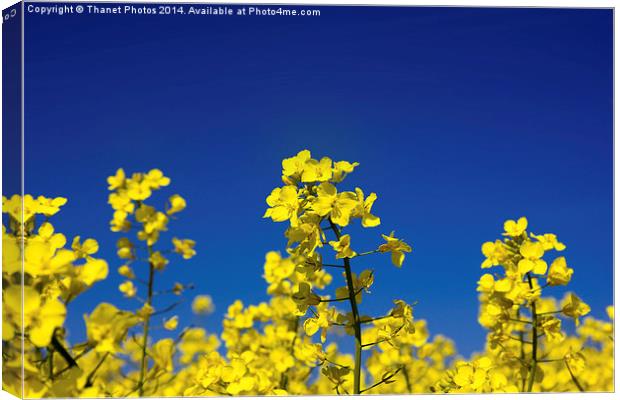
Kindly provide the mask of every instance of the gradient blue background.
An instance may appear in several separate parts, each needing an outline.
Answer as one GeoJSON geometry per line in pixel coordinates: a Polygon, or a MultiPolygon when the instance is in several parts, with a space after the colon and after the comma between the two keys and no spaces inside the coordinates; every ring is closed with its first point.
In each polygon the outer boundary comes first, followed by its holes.
{"type": "MultiPolygon", "coordinates": [[[[106,178],[120,166],[131,172],[159,167],[173,180],[163,197],[176,192],[188,198],[188,209],[169,225],[172,234],[197,240],[198,256],[188,262],[173,262],[156,284],[161,289],[175,281],[195,283],[198,288],[187,296],[208,292],[216,302],[217,312],[208,318],[191,317],[189,301],[178,309],[181,325],[197,324],[217,333],[223,311],[237,297],[249,304],[267,299],[261,271],[266,251],[284,248],[283,225],[263,219],[266,195],[280,182],[280,160],[306,147],[315,154],[362,163],[348,182],[379,194],[375,209],[383,224],[355,242],[359,250],[370,248],[393,229],[415,247],[401,271],[391,265],[387,256],[367,260],[376,271],[376,288],[362,307],[366,313],[388,310],[394,297],[419,302],[415,317],[428,319],[431,333],[442,333],[454,339],[463,354],[482,349],[485,332],[477,323],[476,281],[482,273],[480,245],[499,236],[504,219],[527,216],[535,233],[554,232],[568,245],[565,255],[576,272],[570,287],[591,304],[595,316],[604,317],[604,307],[612,302],[612,10],[320,7],[321,17],[221,17],[100,15],[26,16],[25,79],[26,193],[69,197],[69,202],[53,220],[60,232],[96,238],[111,268],[110,277],[72,304],[67,324],[73,341],[83,337],[83,315],[104,299],[126,308],[138,305],[123,299],[116,286],[123,280],[116,273],[115,241],[122,235],[109,232],[106,178]]],[[[162,298],[160,307],[174,300],[162,298]]]]}

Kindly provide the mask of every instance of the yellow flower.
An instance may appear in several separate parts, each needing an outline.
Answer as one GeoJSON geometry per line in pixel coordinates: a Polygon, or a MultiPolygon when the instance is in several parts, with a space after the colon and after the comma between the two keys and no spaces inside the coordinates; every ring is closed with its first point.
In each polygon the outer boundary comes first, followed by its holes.
{"type": "Polygon", "coordinates": [[[185,330],[178,347],[182,355],[180,359],[181,363],[190,363],[196,354],[206,354],[213,353],[217,354],[216,350],[220,343],[215,335],[208,335],[204,329],[200,328],[189,328],[185,330]]]}
{"type": "Polygon", "coordinates": [[[98,281],[101,281],[107,278],[108,274],[108,266],[107,262],[101,259],[95,259],[91,258],[83,265],[77,268],[78,273],[77,275],[80,280],[85,284],[89,286],[98,281]]]}
{"type": "Polygon", "coordinates": [[[563,285],[567,285],[570,281],[573,273],[573,269],[568,267],[566,261],[565,257],[557,257],[552,263],[549,269],[547,279],[547,283],[551,286],[563,285]]]}
{"type": "Polygon", "coordinates": [[[158,189],[161,187],[168,186],[170,183],[170,179],[167,177],[165,177],[162,171],[158,169],[152,169],[144,176],[144,180],[148,185],[152,189],[158,189]]]}
{"type": "Polygon", "coordinates": [[[280,188],[275,188],[267,198],[266,202],[271,207],[267,209],[263,217],[266,218],[270,217],[274,222],[281,222],[290,220],[291,225],[295,226],[298,220],[299,200],[296,186],[287,186],[280,188]]]}
{"type": "Polygon", "coordinates": [[[136,312],[137,317],[138,316],[143,320],[145,319],[151,315],[152,315],[155,310],[150,304],[146,303],[136,312]]]}
{"type": "Polygon", "coordinates": [[[527,219],[525,217],[521,217],[517,221],[511,220],[507,220],[504,224],[504,228],[505,232],[503,235],[512,237],[516,237],[521,236],[526,229],[527,229],[528,223],[527,219]]]}
{"type": "Polygon", "coordinates": [[[353,171],[355,167],[359,166],[359,163],[356,162],[352,163],[345,161],[334,162],[332,181],[338,183],[342,181],[347,175],[353,171]]]}
{"type": "Polygon", "coordinates": [[[120,350],[118,344],[125,335],[128,329],[138,323],[136,316],[128,312],[119,310],[111,304],[101,302],[89,316],[83,316],[86,323],[86,332],[90,343],[95,344],[95,351],[99,353],[112,352],[114,353],[120,350]]]}
{"type": "Polygon", "coordinates": [[[405,257],[405,252],[411,252],[412,248],[408,244],[403,241],[399,239],[394,237],[394,231],[392,231],[390,235],[382,235],[386,243],[379,246],[378,251],[383,253],[387,252],[391,252],[391,259],[393,264],[398,267],[401,267],[404,261],[405,257]]]}
{"type": "Polygon", "coordinates": [[[282,259],[281,255],[278,252],[273,251],[266,253],[264,268],[264,276],[266,281],[271,284],[278,284],[283,280],[290,277],[295,270],[295,264],[289,259],[282,259]]]}
{"type": "Polygon", "coordinates": [[[478,284],[477,291],[481,292],[490,293],[494,291],[504,293],[508,292],[512,289],[513,285],[512,281],[508,278],[506,278],[495,281],[494,277],[490,274],[485,274],[479,279],[478,284]]]}
{"type": "Polygon", "coordinates": [[[321,302],[321,298],[312,291],[309,283],[305,282],[300,282],[298,286],[298,290],[292,295],[292,299],[297,303],[302,306],[317,305],[321,302]]]}
{"type": "Polygon", "coordinates": [[[117,193],[119,192],[114,192],[109,194],[108,199],[108,204],[110,204],[115,211],[121,211],[125,212],[129,214],[133,213],[135,206],[132,200],[127,196],[126,192],[117,193]]]}
{"type": "Polygon", "coordinates": [[[72,243],[72,250],[74,251],[76,258],[84,258],[96,253],[99,249],[99,245],[97,241],[93,239],[87,239],[82,243],[80,243],[80,236],[76,236],[72,243]]]}
{"type": "Polygon", "coordinates": [[[303,325],[304,331],[308,336],[312,336],[321,330],[321,335],[320,339],[323,344],[326,340],[328,329],[331,325],[333,320],[334,322],[337,317],[337,311],[333,308],[328,308],[327,303],[321,303],[317,308],[316,316],[306,319],[303,325]]]}
{"type": "Polygon", "coordinates": [[[119,258],[124,259],[133,259],[134,257],[133,252],[134,246],[132,242],[127,238],[122,238],[117,241],[116,245],[118,250],[117,249],[117,254],[119,258]]]}
{"type": "Polygon", "coordinates": [[[291,177],[298,180],[301,178],[301,174],[303,173],[306,162],[311,158],[311,153],[307,150],[301,150],[296,156],[289,158],[284,159],[282,162],[282,174],[286,177],[291,177]]]}
{"type": "Polygon", "coordinates": [[[174,251],[177,253],[181,254],[184,259],[189,259],[196,255],[196,251],[194,249],[195,241],[188,239],[181,239],[173,238],[172,241],[175,248],[174,251]]]}
{"type": "Polygon", "coordinates": [[[158,230],[154,230],[148,233],[146,231],[142,230],[138,232],[137,236],[139,240],[147,242],[147,246],[152,246],[159,240],[159,236],[160,232],[158,230]]]}
{"type": "Polygon", "coordinates": [[[157,341],[153,346],[150,352],[156,367],[168,372],[173,372],[173,358],[175,347],[174,340],[169,338],[168,338],[157,341]]]}
{"type": "Polygon", "coordinates": [[[356,212],[356,216],[362,217],[362,227],[375,227],[380,225],[380,218],[371,214],[371,210],[373,205],[377,198],[377,196],[375,193],[371,193],[367,198],[364,198],[364,193],[360,188],[356,188],[355,191],[357,196],[358,202],[358,206],[356,212]]]}
{"type": "Polygon", "coordinates": [[[279,347],[270,352],[269,357],[270,361],[274,363],[273,364],[276,370],[281,373],[286,372],[290,368],[292,368],[295,364],[295,360],[291,354],[291,352],[284,348],[279,347]]]}
{"type": "Polygon", "coordinates": [[[401,300],[393,300],[396,305],[392,310],[390,314],[393,317],[401,320],[401,325],[399,325],[403,327],[403,330],[411,334],[415,332],[415,327],[413,313],[413,309],[410,305],[405,302],[401,300]]]}
{"type": "Polygon", "coordinates": [[[591,310],[589,305],[582,301],[579,297],[572,293],[568,293],[563,302],[562,313],[567,316],[574,319],[576,325],[579,325],[579,318],[588,314],[591,310]]]}
{"type": "Polygon", "coordinates": [[[107,178],[108,186],[109,184],[108,189],[111,190],[115,190],[123,186],[125,182],[125,178],[126,178],[124,170],[121,168],[119,168],[114,176],[111,176],[107,178]]]}
{"type": "Polygon", "coordinates": [[[131,227],[131,222],[127,220],[128,213],[126,211],[118,210],[113,213],[113,218],[110,222],[110,229],[114,232],[118,232],[122,231],[124,232],[128,231],[131,227]]]}
{"type": "Polygon", "coordinates": [[[228,385],[226,389],[228,393],[234,396],[239,394],[243,392],[249,392],[254,389],[257,382],[255,378],[251,376],[245,376],[237,381],[232,382],[228,385]]]}
{"type": "Polygon", "coordinates": [[[168,263],[169,262],[159,251],[155,251],[149,258],[149,261],[156,270],[163,270],[168,263]]]}
{"type": "Polygon", "coordinates": [[[524,257],[519,261],[518,266],[519,272],[522,274],[532,271],[533,273],[541,275],[546,273],[547,267],[547,263],[540,258],[544,255],[544,249],[541,243],[537,242],[525,241],[520,245],[520,254],[524,257]]]}
{"type": "Polygon", "coordinates": [[[182,291],[186,288],[180,283],[176,282],[173,287],[172,290],[172,292],[176,295],[180,295],[184,292],[182,291]]]}
{"type": "Polygon", "coordinates": [[[453,378],[455,383],[462,388],[466,390],[475,392],[479,390],[486,382],[487,378],[487,374],[485,370],[479,369],[475,369],[474,366],[467,364],[457,367],[456,373],[453,378]]]}
{"type": "Polygon", "coordinates": [[[205,315],[211,314],[215,308],[212,300],[210,296],[206,295],[199,295],[194,298],[192,305],[192,310],[194,314],[205,315]]]}
{"type": "Polygon", "coordinates": [[[499,239],[494,242],[485,242],[482,246],[482,252],[486,259],[482,262],[481,268],[488,268],[494,266],[500,265],[507,258],[508,254],[504,244],[499,239]]]}
{"type": "Polygon", "coordinates": [[[314,365],[316,361],[323,362],[325,359],[325,353],[323,352],[322,345],[318,343],[300,343],[300,346],[295,346],[293,351],[296,359],[310,365],[314,365]]]}
{"type": "Polygon", "coordinates": [[[143,224],[145,234],[150,234],[154,232],[164,231],[167,229],[168,217],[163,213],[155,210],[155,208],[144,204],[142,204],[138,209],[135,216],[137,221],[143,224]]]}
{"type": "Polygon", "coordinates": [[[54,228],[51,223],[45,222],[41,224],[38,230],[38,235],[31,238],[30,241],[41,241],[50,245],[54,249],[59,249],[65,246],[66,242],[66,238],[63,234],[55,233],[54,228]]]}
{"type": "Polygon", "coordinates": [[[351,192],[338,193],[336,187],[330,183],[324,182],[319,185],[317,189],[317,196],[312,205],[312,210],[321,216],[329,216],[332,222],[344,227],[348,225],[353,211],[358,204],[356,195],[351,192]]]}
{"type": "Polygon", "coordinates": [[[118,271],[119,275],[123,276],[129,279],[135,279],[135,275],[132,269],[128,265],[124,265],[120,267],[119,266],[118,271]]]}
{"type": "MultiPolygon", "coordinates": [[[[51,341],[52,335],[56,328],[62,327],[66,316],[66,309],[64,304],[57,299],[45,299],[37,290],[30,286],[23,285],[23,325],[29,341],[37,347],[45,347],[49,345],[51,341]]],[[[7,308],[6,312],[15,317],[14,325],[5,324],[3,317],[3,328],[9,331],[5,333],[3,330],[3,338],[10,337],[20,331],[13,328],[14,326],[21,327],[22,309],[22,287],[13,285],[4,290],[3,296],[3,306],[7,308]]]]}
{"type": "Polygon", "coordinates": [[[132,281],[125,281],[119,285],[119,291],[124,294],[125,297],[130,298],[134,297],[136,295],[137,291],[137,290],[132,281]]]}
{"type": "MultiPolygon", "coordinates": [[[[342,367],[334,365],[329,365],[322,368],[321,372],[334,384],[338,386],[342,385],[345,381],[346,376],[352,374],[352,370],[349,367],[345,366],[342,367]]],[[[351,377],[348,378],[351,379],[351,377]]]]}
{"type": "Polygon", "coordinates": [[[184,198],[177,194],[170,196],[169,201],[170,206],[167,210],[167,214],[170,215],[177,213],[185,209],[186,207],[186,202],[184,198]]]}
{"type": "MultiPolygon", "coordinates": [[[[288,239],[288,246],[290,246],[294,243],[299,243],[297,250],[301,253],[311,256],[315,254],[316,249],[323,246],[322,241],[324,235],[320,228],[316,222],[307,222],[303,221],[296,226],[291,226],[286,230],[285,235],[288,239]]],[[[310,218],[311,214],[304,214],[304,221],[310,218]]]]}
{"type": "Polygon", "coordinates": [[[13,219],[19,223],[27,221],[35,215],[37,208],[32,197],[28,195],[24,196],[22,206],[22,197],[16,194],[11,197],[10,199],[4,196],[2,198],[2,207],[3,213],[7,213],[13,219]]]}
{"type": "Polygon", "coordinates": [[[550,234],[536,235],[532,233],[530,237],[537,239],[543,246],[545,251],[552,250],[561,251],[565,250],[566,246],[562,243],[557,240],[557,236],[554,234],[550,234]]]}
{"type": "Polygon", "coordinates": [[[178,325],[178,316],[174,315],[176,316],[173,316],[164,322],[164,328],[171,331],[177,329],[178,325]]]}
{"type": "Polygon", "coordinates": [[[8,274],[21,273],[23,264],[22,263],[22,258],[21,241],[19,241],[14,238],[7,235],[3,235],[2,246],[2,272],[8,274]]]}
{"type": "Polygon", "coordinates": [[[342,237],[337,241],[330,241],[329,243],[337,253],[336,256],[337,259],[344,258],[350,258],[354,257],[358,254],[350,248],[350,243],[351,239],[349,234],[340,236],[342,237]]]}
{"type": "Polygon", "coordinates": [[[141,201],[145,200],[150,197],[152,193],[149,182],[137,180],[133,178],[127,182],[127,196],[132,200],[141,201]]]}
{"type": "Polygon", "coordinates": [[[301,176],[301,182],[324,182],[329,180],[332,176],[332,160],[327,157],[324,157],[319,161],[311,158],[306,161],[303,168],[303,172],[301,176]]]}
{"type": "Polygon", "coordinates": [[[564,357],[571,370],[572,374],[578,375],[585,370],[586,366],[586,359],[584,355],[580,352],[571,352],[564,357]]]}
{"type": "Polygon", "coordinates": [[[14,195],[9,199],[3,196],[3,213],[9,214],[11,218],[19,223],[23,222],[27,222],[36,214],[43,214],[48,217],[57,213],[63,205],[67,202],[66,198],[59,197],[55,198],[47,198],[40,195],[36,200],[30,195],[26,194],[23,198],[18,195],[14,195]]]}
{"type": "Polygon", "coordinates": [[[61,197],[51,198],[47,198],[43,196],[39,196],[37,199],[38,204],[36,212],[42,214],[49,217],[59,212],[61,206],[65,205],[68,199],[61,197]]]}
{"type": "Polygon", "coordinates": [[[561,321],[557,318],[550,316],[542,316],[538,322],[541,329],[545,335],[547,339],[552,343],[556,343],[560,342],[564,339],[564,335],[561,329],[561,321]]]}
{"type": "Polygon", "coordinates": [[[66,272],[75,260],[75,256],[73,252],[65,249],[60,249],[56,251],[50,244],[43,242],[29,241],[24,250],[24,270],[31,275],[36,276],[58,274],[66,272]]]}

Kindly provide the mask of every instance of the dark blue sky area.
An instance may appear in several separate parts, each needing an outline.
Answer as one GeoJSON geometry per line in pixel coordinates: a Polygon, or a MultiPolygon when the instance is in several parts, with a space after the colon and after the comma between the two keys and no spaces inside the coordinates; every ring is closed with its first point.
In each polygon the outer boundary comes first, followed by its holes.
{"type": "Polygon", "coordinates": [[[388,256],[368,260],[376,271],[376,288],[361,307],[370,314],[387,310],[395,297],[418,302],[416,317],[428,319],[431,332],[451,336],[465,355],[483,347],[484,330],[478,325],[476,282],[481,274],[481,243],[499,237],[504,219],[527,216],[535,233],[555,232],[568,247],[565,254],[575,273],[570,287],[592,305],[594,315],[602,317],[612,298],[612,10],[331,7],[322,6],[320,17],[260,17],[85,15],[44,16],[26,15],[26,44],[26,193],[69,197],[69,202],[54,220],[60,232],[97,238],[112,269],[108,280],[82,296],[72,309],[68,324],[75,338],[82,334],[82,315],[103,299],[124,307],[137,306],[121,298],[114,243],[121,236],[108,231],[107,179],[119,166],[131,171],[161,168],[173,181],[166,194],[179,193],[188,199],[188,209],[169,225],[172,234],[197,240],[198,256],[191,261],[172,263],[158,282],[195,282],[198,293],[212,294],[219,312],[203,321],[191,317],[187,302],[179,311],[181,325],[196,323],[218,331],[222,312],[236,297],[253,304],[267,298],[261,275],[265,252],[284,248],[283,225],[262,219],[265,197],[280,181],[280,160],[308,147],[314,155],[361,162],[349,183],[379,194],[374,208],[383,225],[353,239],[361,251],[372,247],[392,228],[415,247],[401,271],[390,265],[388,256]]]}

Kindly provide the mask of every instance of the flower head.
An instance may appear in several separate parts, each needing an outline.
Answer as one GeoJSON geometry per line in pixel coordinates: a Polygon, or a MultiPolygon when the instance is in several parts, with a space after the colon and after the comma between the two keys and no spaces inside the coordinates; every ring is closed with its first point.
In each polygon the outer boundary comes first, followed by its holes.
{"type": "Polygon", "coordinates": [[[391,259],[393,264],[398,267],[401,267],[404,261],[405,257],[405,252],[411,252],[412,250],[411,246],[399,239],[394,237],[394,232],[392,231],[390,235],[382,235],[386,243],[379,246],[378,251],[383,253],[387,252],[391,252],[391,259]]]}

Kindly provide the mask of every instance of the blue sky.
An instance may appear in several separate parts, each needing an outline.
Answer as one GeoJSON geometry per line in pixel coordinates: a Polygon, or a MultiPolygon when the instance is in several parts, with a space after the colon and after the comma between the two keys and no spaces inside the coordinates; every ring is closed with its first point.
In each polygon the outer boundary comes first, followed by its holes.
{"type": "Polygon", "coordinates": [[[174,261],[158,279],[160,285],[174,281],[193,282],[198,289],[188,294],[209,293],[216,303],[217,313],[201,320],[191,316],[188,301],[178,309],[181,324],[195,323],[217,332],[224,309],[238,297],[248,304],[267,299],[261,270],[266,251],[284,249],[283,225],[263,219],[265,197],[279,182],[281,159],[307,147],[314,155],[361,162],[348,183],[379,194],[374,210],[383,220],[380,228],[364,231],[357,244],[371,248],[393,229],[415,248],[399,271],[384,256],[367,260],[376,273],[375,289],[362,308],[370,314],[389,309],[394,298],[417,302],[415,317],[428,319],[430,331],[452,337],[465,355],[482,348],[485,332],[477,323],[476,282],[480,275],[481,243],[499,237],[504,219],[528,216],[533,232],[555,232],[568,247],[565,254],[575,273],[570,288],[591,304],[594,316],[604,316],[604,307],[612,302],[612,10],[335,7],[322,6],[320,18],[91,15],[38,16],[30,13],[26,18],[25,91],[26,193],[68,197],[69,202],[52,222],[65,234],[96,238],[111,268],[110,276],[72,304],[67,325],[75,341],[83,335],[83,316],[102,300],[124,307],[137,307],[119,294],[115,242],[121,236],[109,231],[106,178],[120,166],[129,172],[160,168],[173,180],[170,188],[155,200],[180,192],[188,201],[188,209],[169,225],[171,234],[196,239],[198,255],[190,261],[174,261]]]}

